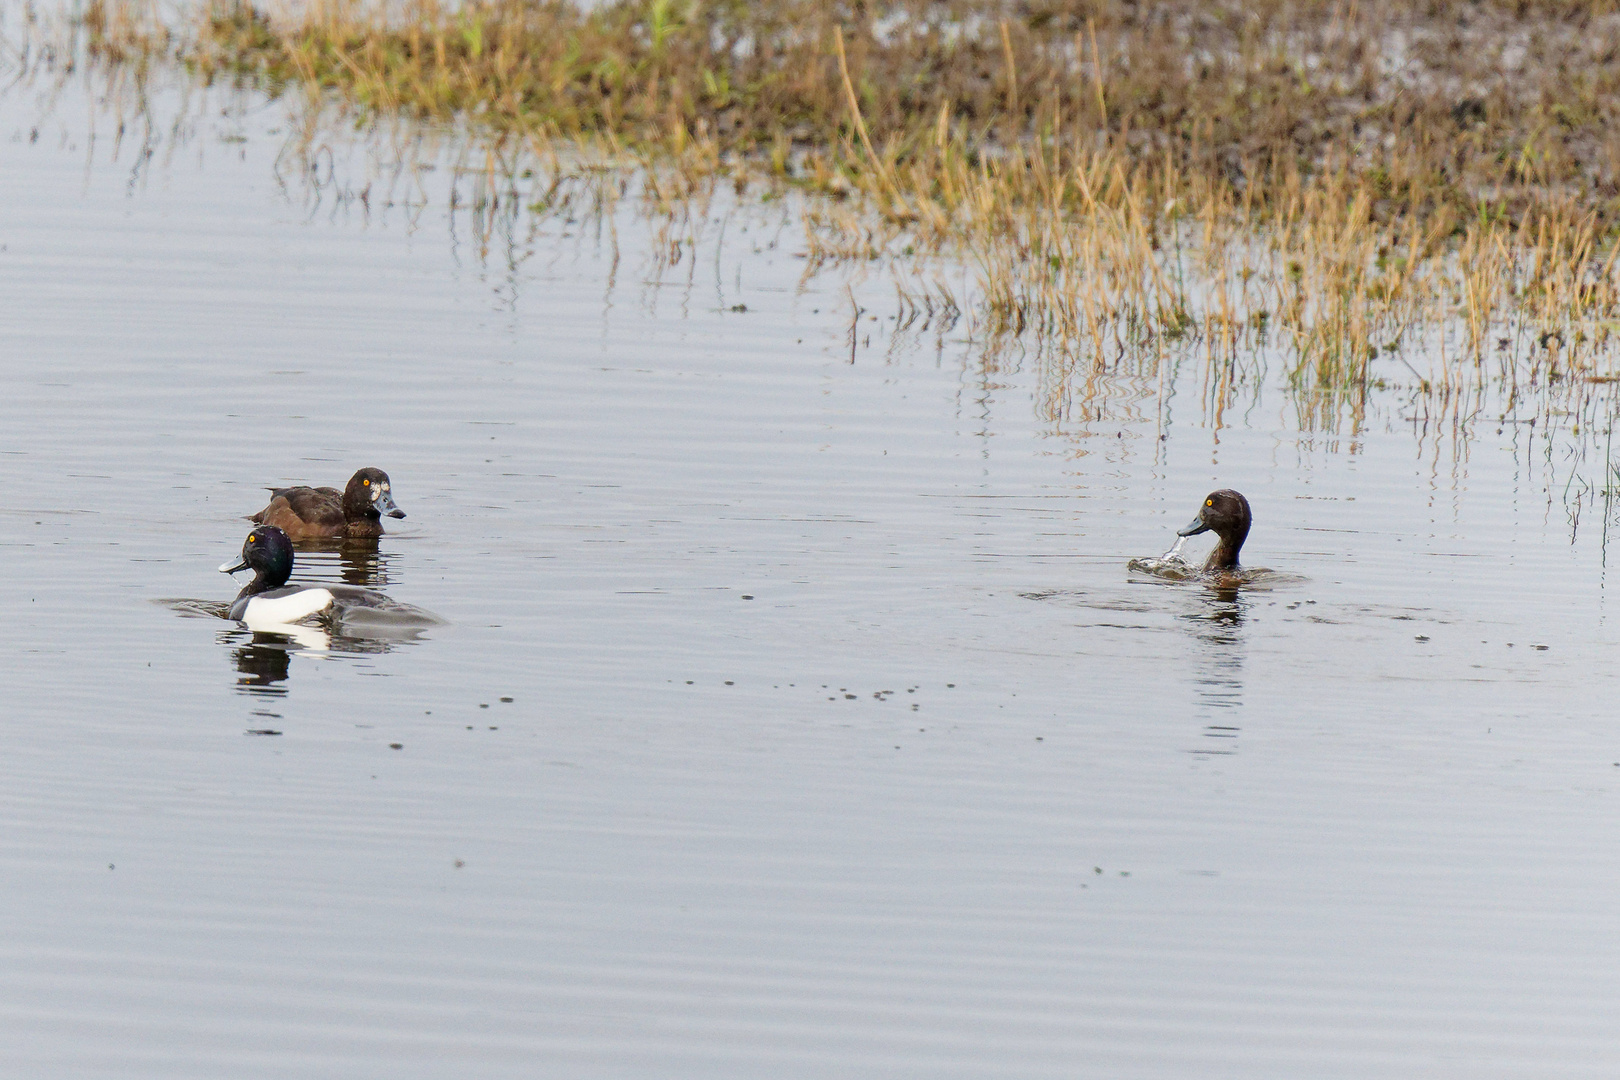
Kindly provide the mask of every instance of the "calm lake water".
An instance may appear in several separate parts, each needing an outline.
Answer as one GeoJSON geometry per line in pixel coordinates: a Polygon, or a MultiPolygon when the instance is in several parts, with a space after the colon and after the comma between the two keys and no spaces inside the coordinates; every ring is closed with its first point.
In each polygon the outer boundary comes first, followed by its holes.
{"type": "MultiPolygon", "coordinates": [[[[1275,355],[1223,402],[1196,348],[1148,373],[1061,381],[1034,356],[987,358],[968,323],[896,332],[894,288],[881,271],[805,273],[803,230],[780,204],[710,221],[694,250],[660,273],[648,227],[628,208],[601,227],[560,217],[484,251],[466,214],[317,198],[283,153],[283,105],[197,106],[185,139],[161,131],[152,156],[76,89],[43,116],[37,87],[0,99],[0,540],[5,717],[0,764],[0,1037],[8,1075],[99,1077],[1610,1077],[1620,1061],[1620,745],[1603,492],[1610,386],[1445,400],[1390,386],[1315,426],[1275,355]],[[450,620],[416,640],[304,648],[174,604],[229,600],[238,584],[220,574],[273,483],[338,484],[367,464],[387,469],[403,510],[373,553],[301,552],[294,580],[366,580],[450,620]],[[1158,554],[1215,486],[1243,490],[1257,516],[1245,559],[1304,580],[1235,597],[1129,579],[1128,558],[1158,554]]],[[[1416,381],[1399,359],[1373,366],[1395,385],[1416,381]]]]}

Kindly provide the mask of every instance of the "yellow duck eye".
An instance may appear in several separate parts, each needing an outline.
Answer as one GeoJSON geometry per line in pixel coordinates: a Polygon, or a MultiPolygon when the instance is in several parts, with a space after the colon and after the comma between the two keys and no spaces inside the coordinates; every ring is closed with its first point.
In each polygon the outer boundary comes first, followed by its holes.
{"type": "Polygon", "coordinates": [[[363,479],[363,486],[370,486],[370,479],[363,479]]]}
{"type": "Polygon", "coordinates": [[[1213,503],[1212,499],[1206,499],[1206,507],[1212,507],[1213,503]]]}
{"type": "Polygon", "coordinates": [[[254,543],[257,539],[256,534],[250,534],[248,541],[250,543],[254,543]]]}

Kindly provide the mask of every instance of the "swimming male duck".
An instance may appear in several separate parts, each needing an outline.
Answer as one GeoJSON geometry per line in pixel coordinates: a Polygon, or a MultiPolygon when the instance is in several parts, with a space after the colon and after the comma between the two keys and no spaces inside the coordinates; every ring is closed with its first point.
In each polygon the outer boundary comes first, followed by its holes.
{"type": "Polygon", "coordinates": [[[1249,504],[1243,495],[1231,489],[1220,489],[1209,494],[1195,519],[1186,527],[1178,531],[1177,536],[1186,537],[1212,530],[1218,536],[1218,542],[1203,566],[1205,572],[1238,570],[1239,564],[1238,557],[1251,526],[1252,520],[1249,504]]]}
{"type": "Polygon", "coordinates": [[[232,574],[250,568],[256,575],[235,597],[227,616],[255,628],[291,624],[316,615],[342,618],[365,610],[396,623],[429,625],[443,622],[435,615],[396,601],[377,591],[348,585],[287,585],[293,567],[293,545],[284,531],[274,526],[260,526],[247,535],[239,561],[221,565],[219,571],[232,574]]]}
{"type": "Polygon", "coordinates": [[[257,524],[276,527],[293,540],[329,537],[370,538],[383,535],[381,515],[403,519],[406,515],[393,501],[389,476],[380,469],[364,468],[356,472],[341,493],[336,488],[300,486],[273,489],[269,506],[250,517],[257,524]]]}

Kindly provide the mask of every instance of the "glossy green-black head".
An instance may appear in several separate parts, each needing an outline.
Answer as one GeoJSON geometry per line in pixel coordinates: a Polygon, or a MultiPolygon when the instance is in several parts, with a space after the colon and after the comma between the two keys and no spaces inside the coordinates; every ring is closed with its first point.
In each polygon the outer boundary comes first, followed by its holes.
{"type": "Polygon", "coordinates": [[[355,473],[346,487],[342,501],[345,518],[367,517],[378,519],[384,514],[394,518],[406,518],[405,512],[397,507],[392,497],[390,479],[384,471],[374,468],[364,468],[355,473]]]}
{"type": "Polygon", "coordinates": [[[256,592],[280,587],[290,578],[293,562],[293,547],[286,534],[279,528],[272,526],[261,526],[250,532],[243,544],[240,560],[235,563],[226,563],[220,567],[221,572],[233,574],[244,569],[253,569],[255,577],[249,588],[256,592]]]}
{"type": "Polygon", "coordinates": [[[1231,489],[1221,489],[1208,494],[1195,519],[1186,527],[1178,531],[1179,536],[1190,536],[1212,530],[1220,539],[1206,566],[1209,569],[1229,569],[1238,566],[1238,554],[1249,532],[1252,520],[1249,504],[1243,495],[1231,489]]]}

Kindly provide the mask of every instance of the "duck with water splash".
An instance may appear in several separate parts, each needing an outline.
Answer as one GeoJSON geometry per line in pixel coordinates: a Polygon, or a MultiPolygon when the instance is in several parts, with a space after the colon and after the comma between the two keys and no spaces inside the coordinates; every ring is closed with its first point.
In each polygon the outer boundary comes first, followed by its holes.
{"type": "Polygon", "coordinates": [[[1232,573],[1239,570],[1239,554],[1252,524],[1252,516],[1248,500],[1240,493],[1231,489],[1220,489],[1209,494],[1193,521],[1177,532],[1178,537],[1186,538],[1208,531],[1215,533],[1219,541],[1206,560],[1203,570],[1206,574],[1219,572],[1232,573]]]}
{"type": "Polygon", "coordinates": [[[1249,502],[1241,493],[1231,489],[1219,489],[1207,495],[1195,519],[1178,531],[1176,544],[1161,557],[1131,559],[1128,569],[1164,580],[1178,582],[1199,581],[1221,588],[1252,587],[1271,587],[1304,581],[1295,575],[1281,574],[1265,569],[1249,569],[1240,566],[1239,555],[1253,523],[1249,502]],[[1194,569],[1183,560],[1180,551],[1188,537],[1211,531],[1217,536],[1217,543],[1200,568],[1194,569]]]}

